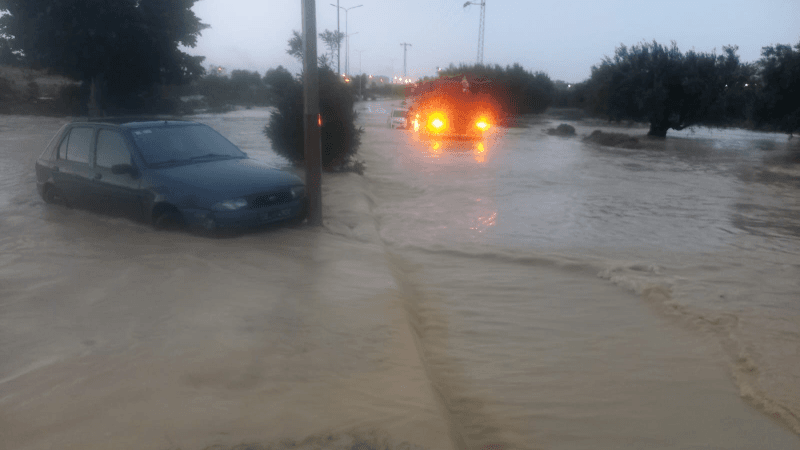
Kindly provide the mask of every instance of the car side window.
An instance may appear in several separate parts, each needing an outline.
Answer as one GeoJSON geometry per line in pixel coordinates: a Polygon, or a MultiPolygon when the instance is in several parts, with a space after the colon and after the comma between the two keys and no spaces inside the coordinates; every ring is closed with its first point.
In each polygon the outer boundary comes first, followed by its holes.
{"type": "Polygon", "coordinates": [[[120,164],[131,164],[131,157],[124,138],[120,133],[109,130],[100,130],[97,141],[96,157],[95,162],[98,167],[110,168],[115,165],[120,164]]]}
{"type": "Polygon", "coordinates": [[[77,127],[72,129],[67,141],[66,158],[67,160],[76,162],[85,163],[89,163],[89,156],[91,152],[91,143],[94,130],[93,128],[77,127]]]}

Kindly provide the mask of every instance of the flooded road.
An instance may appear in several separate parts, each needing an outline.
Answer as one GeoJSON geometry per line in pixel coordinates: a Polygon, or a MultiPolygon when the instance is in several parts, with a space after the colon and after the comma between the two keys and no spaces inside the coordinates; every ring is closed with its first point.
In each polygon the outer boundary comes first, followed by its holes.
{"type": "MultiPolygon", "coordinates": [[[[366,175],[329,174],[324,177],[325,228],[278,229],[225,240],[156,232],[145,226],[76,210],[46,206],[36,194],[33,162],[64,120],[6,115],[0,132],[0,448],[202,448],[251,442],[282,448],[378,448],[561,449],[638,448],[800,449],[800,256],[800,169],[784,162],[799,149],[784,136],[734,130],[682,132],[642,150],[615,149],[547,135],[542,131],[561,122],[534,122],[502,132],[479,148],[459,149],[414,140],[407,132],[385,128],[390,102],[360,103],[366,175]]],[[[255,158],[279,166],[285,164],[261,134],[269,112],[257,109],[194,118],[215,128],[255,158]]],[[[571,122],[583,136],[597,128],[643,136],[647,129],[605,129],[601,124],[571,122]]]]}

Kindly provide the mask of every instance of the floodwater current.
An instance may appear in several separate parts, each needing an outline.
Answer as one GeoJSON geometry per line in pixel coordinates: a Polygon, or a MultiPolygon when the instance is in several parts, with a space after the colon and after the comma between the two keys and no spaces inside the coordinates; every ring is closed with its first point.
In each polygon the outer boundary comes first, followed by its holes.
{"type": "MultiPolygon", "coordinates": [[[[132,222],[44,204],[35,193],[33,162],[64,120],[6,115],[0,130],[0,449],[97,448],[198,449],[249,442],[281,448],[373,448],[542,449],[800,449],[800,143],[778,134],[699,129],[670,134],[666,141],[645,140],[646,127],[611,127],[602,122],[528,118],[480,143],[419,141],[409,132],[385,127],[393,102],[358,103],[366,174],[324,174],[324,229],[278,229],[223,240],[156,231],[132,222]],[[635,135],[645,148],[634,150],[601,146],[581,140],[595,129],[635,135]],[[578,137],[552,137],[544,131],[564,121],[576,127],[578,137]]],[[[193,118],[215,128],[256,159],[285,167],[261,133],[270,111],[255,109],[193,118]]]]}

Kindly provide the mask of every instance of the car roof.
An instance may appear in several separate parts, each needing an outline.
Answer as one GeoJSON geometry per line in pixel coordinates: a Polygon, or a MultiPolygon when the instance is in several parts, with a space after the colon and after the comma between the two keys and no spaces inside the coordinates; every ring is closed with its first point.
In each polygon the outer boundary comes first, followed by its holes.
{"type": "Polygon", "coordinates": [[[102,124],[113,125],[129,129],[136,128],[150,128],[158,126],[172,126],[196,124],[198,122],[189,121],[178,118],[170,117],[134,116],[119,116],[117,117],[87,118],[73,121],[73,124],[77,123],[90,124],[102,124]]]}

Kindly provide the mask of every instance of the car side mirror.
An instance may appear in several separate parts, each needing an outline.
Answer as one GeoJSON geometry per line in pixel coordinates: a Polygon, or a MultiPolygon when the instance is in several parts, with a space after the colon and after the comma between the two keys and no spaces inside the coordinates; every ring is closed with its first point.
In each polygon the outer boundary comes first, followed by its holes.
{"type": "Polygon", "coordinates": [[[116,175],[128,173],[132,176],[136,176],[137,172],[136,168],[129,164],[116,164],[111,167],[112,174],[118,174],[116,175]]]}

